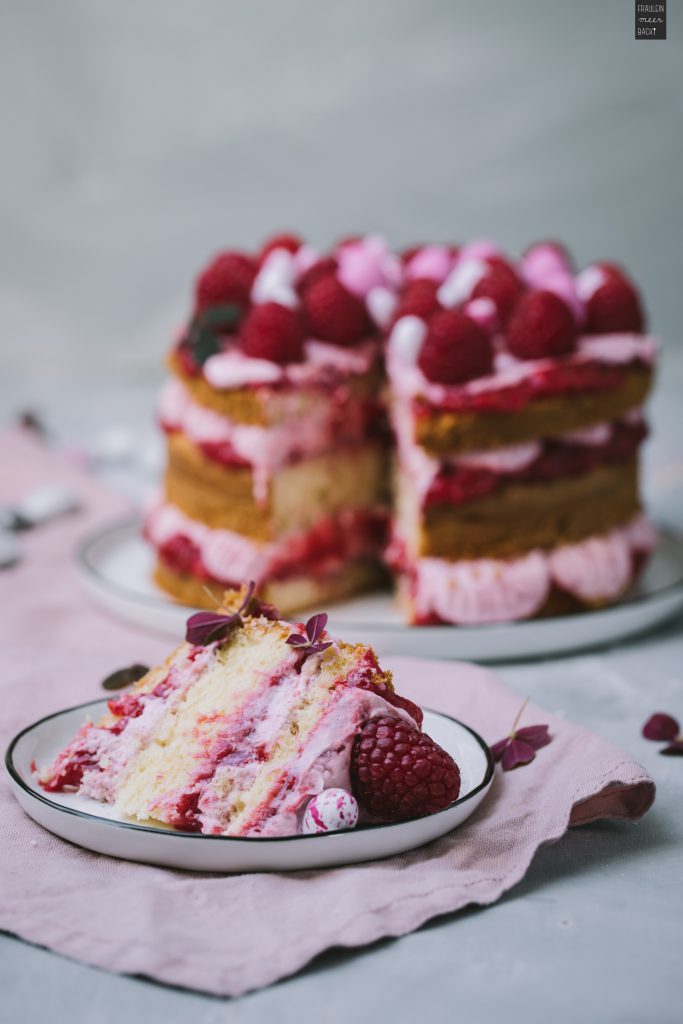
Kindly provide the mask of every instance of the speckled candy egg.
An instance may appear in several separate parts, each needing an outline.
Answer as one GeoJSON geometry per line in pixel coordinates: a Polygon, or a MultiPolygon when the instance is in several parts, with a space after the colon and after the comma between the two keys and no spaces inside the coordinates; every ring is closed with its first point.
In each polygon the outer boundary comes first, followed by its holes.
{"type": "Polygon", "coordinates": [[[354,828],[358,820],[358,805],[352,794],[342,788],[330,788],[323,791],[311,799],[306,809],[302,824],[302,833],[307,834],[316,834],[339,830],[345,830],[354,828]]]}

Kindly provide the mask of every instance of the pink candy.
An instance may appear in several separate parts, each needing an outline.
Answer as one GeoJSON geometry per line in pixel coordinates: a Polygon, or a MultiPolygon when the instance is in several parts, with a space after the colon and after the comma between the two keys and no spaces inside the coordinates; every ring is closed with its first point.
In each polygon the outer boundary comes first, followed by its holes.
{"type": "Polygon", "coordinates": [[[306,809],[302,824],[302,833],[309,835],[317,834],[339,830],[346,830],[354,828],[358,820],[358,805],[353,795],[343,788],[330,788],[324,790],[311,799],[306,809]]]}

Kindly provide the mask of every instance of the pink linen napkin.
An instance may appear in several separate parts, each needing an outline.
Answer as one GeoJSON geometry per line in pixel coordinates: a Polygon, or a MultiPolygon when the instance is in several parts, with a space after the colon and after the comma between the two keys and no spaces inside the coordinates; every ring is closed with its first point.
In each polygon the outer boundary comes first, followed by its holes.
{"type": "MultiPolygon", "coordinates": [[[[24,814],[13,799],[5,776],[0,787],[0,928],[90,964],[217,994],[239,995],[292,973],[328,947],[361,945],[414,930],[430,918],[472,904],[489,905],[523,877],[539,845],[558,840],[569,827],[603,818],[635,819],[645,813],[654,799],[654,783],[633,759],[603,739],[531,705],[522,723],[548,722],[553,739],[530,765],[508,774],[497,769],[493,789],[475,814],[455,832],[420,850],[369,864],[324,871],[233,876],[201,875],[124,862],[85,851],[47,833],[24,814]]],[[[84,502],[84,512],[46,527],[25,538],[25,558],[18,568],[0,573],[3,654],[1,742],[3,748],[20,728],[52,711],[103,695],[98,682],[110,671],[136,660],[151,664],[166,655],[168,643],[119,622],[99,610],[80,587],[71,553],[85,531],[126,509],[124,503],[63,462],[27,435],[16,432],[0,437],[0,502],[16,498],[33,485],[60,480],[73,484],[84,502]]],[[[467,721],[491,743],[507,734],[521,701],[490,672],[477,666],[400,658],[382,660],[395,671],[398,690],[415,700],[467,721]]]]}

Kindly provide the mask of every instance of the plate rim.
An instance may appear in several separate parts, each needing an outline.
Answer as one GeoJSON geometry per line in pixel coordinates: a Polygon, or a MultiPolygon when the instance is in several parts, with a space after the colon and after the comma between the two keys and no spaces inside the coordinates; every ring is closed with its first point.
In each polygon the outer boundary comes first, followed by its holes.
{"type": "MultiPolygon", "coordinates": [[[[91,582],[126,600],[164,611],[169,607],[180,610],[184,608],[194,610],[194,606],[175,602],[160,595],[138,593],[106,577],[93,566],[89,559],[89,551],[97,543],[105,539],[106,535],[130,531],[135,528],[141,531],[143,520],[139,513],[133,513],[112,520],[88,532],[78,544],[76,554],[78,568],[91,582]]],[[[390,635],[408,629],[419,630],[423,633],[428,630],[455,630],[462,634],[464,630],[484,636],[488,633],[538,623],[537,618],[493,623],[462,625],[444,623],[436,625],[416,626],[403,623],[372,623],[373,631],[390,635]]],[[[679,578],[658,588],[650,593],[627,597],[611,605],[590,610],[591,622],[600,617],[607,617],[625,608],[632,608],[662,597],[683,588],[683,570],[679,578]]],[[[683,532],[668,522],[654,522],[659,537],[677,546],[683,558],[683,532]]],[[[552,622],[558,626],[584,618],[588,612],[582,611],[552,617],[552,622]]],[[[368,625],[350,620],[343,625],[348,629],[365,629],[368,625]]]]}
{"type": "Polygon", "coordinates": [[[469,732],[484,753],[486,760],[486,770],[480,783],[464,796],[460,797],[441,810],[431,814],[412,817],[401,821],[370,824],[351,830],[338,829],[322,833],[266,837],[209,835],[162,828],[108,818],[58,803],[29,786],[24,780],[15,766],[13,757],[16,746],[24,736],[52,719],[105,702],[106,697],[79,704],[50,713],[24,727],[12,739],[6,749],[4,759],[5,769],[13,783],[29,796],[52,809],[89,821],[153,835],[168,836],[181,839],[208,840],[236,843],[258,844],[275,843],[326,838],[343,835],[350,835],[400,827],[428,819],[432,820],[464,804],[488,788],[494,777],[495,763],[489,744],[470,726],[449,714],[423,706],[423,710],[449,720],[469,732]]]}

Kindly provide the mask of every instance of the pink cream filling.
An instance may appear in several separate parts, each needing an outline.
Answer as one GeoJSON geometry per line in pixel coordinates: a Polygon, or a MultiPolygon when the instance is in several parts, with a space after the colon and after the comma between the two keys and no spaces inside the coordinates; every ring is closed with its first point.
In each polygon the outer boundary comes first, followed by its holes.
{"type": "Polygon", "coordinates": [[[257,585],[268,578],[279,578],[311,572],[330,571],[350,559],[375,556],[380,550],[386,514],[384,509],[347,509],[314,526],[310,531],[286,536],[272,542],[257,542],[233,531],[211,528],[186,516],[174,505],[159,501],[149,509],[145,524],[145,533],[153,545],[163,554],[164,547],[177,538],[185,538],[195,549],[195,567],[200,569],[205,577],[226,584],[253,579],[257,585]]]}
{"type": "Polygon", "coordinates": [[[219,391],[250,386],[291,384],[295,386],[325,385],[368,373],[376,362],[379,350],[378,342],[371,340],[351,348],[344,348],[315,339],[309,339],[305,344],[305,360],[300,363],[292,363],[285,366],[266,360],[254,359],[243,354],[236,345],[227,341],[225,350],[209,358],[204,365],[203,372],[207,381],[219,391]]]}
{"type": "MultiPolygon", "coordinates": [[[[424,500],[438,476],[445,469],[462,469],[485,470],[500,477],[513,476],[530,467],[538,460],[543,451],[543,442],[537,440],[485,451],[472,451],[439,459],[431,455],[414,441],[414,416],[412,408],[405,401],[395,401],[391,413],[392,426],[396,437],[402,471],[407,474],[420,501],[424,500]]],[[[644,426],[642,409],[633,409],[620,421],[599,423],[583,430],[568,432],[557,436],[554,441],[570,445],[598,449],[608,444],[620,422],[631,427],[644,426]]]]}
{"type": "Polygon", "coordinates": [[[180,431],[212,458],[227,464],[247,464],[252,467],[254,476],[254,494],[257,501],[266,501],[271,476],[281,467],[297,460],[316,456],[336,448],[341,444],[359,444],[368,435],[368,410],[360,400],[352,400],[344,388],[320,401],[304,416],[294,415],[279,424],[266,427],[237,423],[214,411],[193,401],[181,381],[172,378],[164,385],[158,407],[158,414],[162,427],[169,432],[180,431]]]}
{"type": "Polygon", "coordinates": [[[624,527],[548,552],[537,550],[510,560],[483,559],[451,562],[434,558],[422,558],[408,568],[412,581],[412,594],[417,616],[424,620],[434,616],[443,621],[471,625],[527,618],[537,613],[545,602],[553,585],[587,602],[615,599],[626,589],[632,578],[636,561],[650,553],[656,544],[655,530],[644,515],[640,515],[624,527]]]}

